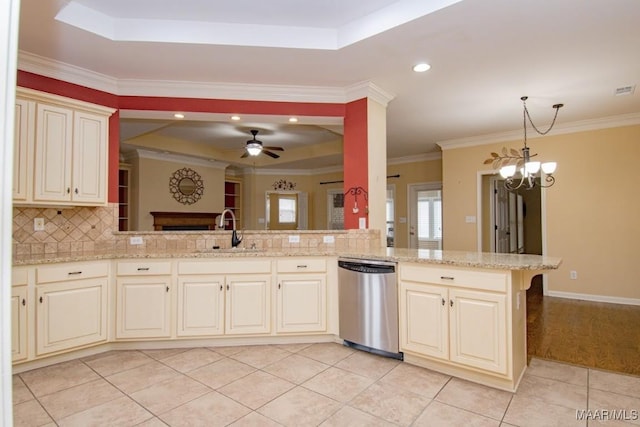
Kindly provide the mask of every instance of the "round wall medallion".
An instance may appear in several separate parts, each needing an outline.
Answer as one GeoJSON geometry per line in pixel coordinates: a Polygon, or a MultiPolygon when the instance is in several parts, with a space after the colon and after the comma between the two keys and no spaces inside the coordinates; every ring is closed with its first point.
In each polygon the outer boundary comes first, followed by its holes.
{"type": "Polygon", "coordinates": [[[201,176],[193,170],[189,168],[183,168],[174,172],[169,183],[169,190],[173,197],[179,202],[186,205],[190,205],[195,203],[202,197],[204,188],[201,176]]]}

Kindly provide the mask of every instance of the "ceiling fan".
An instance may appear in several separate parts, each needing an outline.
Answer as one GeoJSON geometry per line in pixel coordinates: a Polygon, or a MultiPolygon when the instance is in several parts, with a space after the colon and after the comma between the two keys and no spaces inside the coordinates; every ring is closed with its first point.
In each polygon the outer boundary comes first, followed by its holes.
{"type": "Polygon", "coordinates": [[[263,153],[271,157],[276,159],[280,157],[279,155],[272,152],[273,151],[284,151],[283,147],[263,146],[261,141],[257,140],[256,137],[259,131],[254,129],[250,131],[253,136],[253,139],[246,142],[246,147],[245,153],[240,158],[245,158],[249,156],[256,156],[263,153]]]}

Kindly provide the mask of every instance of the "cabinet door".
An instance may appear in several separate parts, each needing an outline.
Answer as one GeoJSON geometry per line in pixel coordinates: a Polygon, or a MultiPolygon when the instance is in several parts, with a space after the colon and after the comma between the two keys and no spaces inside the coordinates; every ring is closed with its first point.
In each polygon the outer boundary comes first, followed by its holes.
{"type": "Polygon", "coordinates": [[[11,305],[12,321],[12,361],[24,360],[27,356],[27,309],[26,305],[27,291],[27,286],[12,287],[11,305]]]}
{"type": "Polygon", "coordinates": [[[35,166],[34,201],[70,201],[71,195],[72,123],[73,113],[70,109],[43,104],[38,104],[37,108],[35,156],[35,166]]]}
{"type": "Polygon", "coordinates": [[[72,201],[80,203],[102,204],[106,202],[106,191],[107,185],[106,170],[108,166],[107,155],[107,136],[108,120],[104,116],[82,112],[74,112],[73,152],[72,161],[73,165],[72,184],[72,201]]]}
{"type": "Polygon", "coordinates": [[[178,279],[178,313],[177,336],[183,336],[219,335],[224,333],[224,276],[186,276],[178,279]]]}
{"type": "Polygon", "coordinates": [[[35,124],[35,102],[16,98],[15,105],[14,151],[13,190],[13,200],[18,201],[26,201],[29,197],[31,182],[30,178],[33,165],[33,151],[35,124]]]}
{"type": "Polygon", "coordinates": [[[170,277],[161,276],[157,277],[150,276],[145,277],[117,278],[117,284],[116,323],[117,321],[116,338],[123,338],[170,337],[170,277]]]}
{"type": "Polygon", "coordinates": [[[36,290],[37,306],[36,316],[37,320],[36,347],[36,354],[40,355],[106,340],[107,336],[106,328],[107,324],[107,278],[99,278],[44,285],[38,286],[36,290]]]}
{"type": "Polygon", "coordinates": [[[269,333],[271,320],[270,315],[270,293],[271,289],[270,284],[270,276],[260,275],[253,276],[245,275],[228,275],[226,278],[226,320],[225,329],[227,334],[254,334],[269,333]]]}
{"type": "Polygon", "coordinates": [[[277,317],[276,332],[311,332],[326,331],[326,275],[281,275],[278,279],[277,302],[277,317]]]}
{"type": "Polygon", "coordinates": [[[503,374],[507,373],[506,340],[506,295],[457,289],[451,289],[449,293],[450,303],[450,327],[451,331],[450,352],[450,359],[455,362],[503,374]]]}
{"type": "Polygon", "coordinates": [[[400,345],[402,350],[445,359],[449,357],[449,309],[447,300],[448,294],[447,289],[443,287],[411,282],[400,282],[400,345]]]}

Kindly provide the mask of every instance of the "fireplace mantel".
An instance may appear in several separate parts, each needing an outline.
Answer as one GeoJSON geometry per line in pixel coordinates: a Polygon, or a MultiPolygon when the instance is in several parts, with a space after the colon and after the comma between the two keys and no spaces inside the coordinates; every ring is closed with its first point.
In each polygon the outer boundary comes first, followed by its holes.
{"type": "Polygon", "coordinates": [[[150,212],[154,219],[153,227],[155,231],[182,230],[213,230],[216,228],[215,219],[221,213],[201,212],[150,212]]]}

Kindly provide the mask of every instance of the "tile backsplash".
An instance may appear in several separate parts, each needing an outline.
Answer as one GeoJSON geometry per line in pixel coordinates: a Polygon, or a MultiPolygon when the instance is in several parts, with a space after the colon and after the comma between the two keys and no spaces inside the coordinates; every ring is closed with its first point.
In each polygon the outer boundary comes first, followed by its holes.
{"type": "MultiPolygon", "coordinates": [[[[136,232],[118,232],[118,204],[110,204],[104,207],[51,208],[13,207],[13,256],[24,256],[76,252],[105,251],[113,251],[135,253],[206,249],[215,246],[222,248],[230,248],[230,232],[226,231],[136,232]],[[34,231],[34,218],[44,218],[45,226],[44,231],[34,231]],[[133,236],[140,236],[144,242],[140,245],[132,245],[129,238],[133,236]]],[[[264,249],[313,248],[311,249],[364,250],[378,247],[380,243],[380,233],[376,230],[328,231],[324,230],[286,231],[281,232],[260,230],[244,231],[242,247],[264,249]],[[334,243],[325,243],[323,239],[325,235],[333,235],[334,243]],[[289,243],[289,235],[298,235],[300,242],[289,243]]]]}

